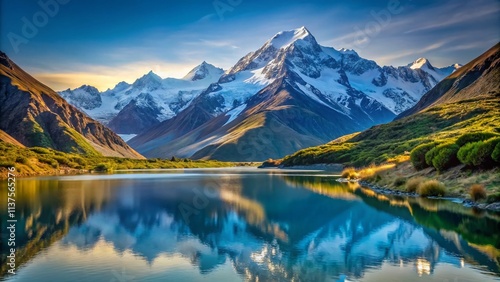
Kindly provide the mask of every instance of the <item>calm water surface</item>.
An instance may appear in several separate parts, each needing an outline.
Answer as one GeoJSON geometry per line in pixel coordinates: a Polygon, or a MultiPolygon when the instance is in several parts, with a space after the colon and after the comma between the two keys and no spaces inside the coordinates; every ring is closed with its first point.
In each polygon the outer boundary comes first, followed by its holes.
{"type": "MultiPolygon", "coordinates": [[[[137,171],[108,175],[88,175],[19,179],[17,199],[17,275],[6,275],[5,245],[2,241],[1,281],[103,281],[107,282],[138,281],[476,281],[498,281],[500,276],[500,215],[474,211],[448,201],[381,197],[355,184],[342,184],[335,182],[335,178],[322,172],[282,171],[247,169],[137,171]]],[[[7,207],[2,200],[0,214],[4,225],[7,207]]],[[[2,183],[1,193],[6,193],[6,185],[2,183]]]]}

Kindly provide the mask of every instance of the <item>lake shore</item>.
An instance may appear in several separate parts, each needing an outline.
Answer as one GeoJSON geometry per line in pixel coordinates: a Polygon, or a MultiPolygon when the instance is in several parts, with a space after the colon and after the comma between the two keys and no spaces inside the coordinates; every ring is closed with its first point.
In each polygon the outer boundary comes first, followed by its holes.
{"type": "MultiPolygon", "coordinates": [[[[463,198],[459,197],[427,197],[433,199],[440,199],[449,200],[457,203],[461,203],[464,207],[475,208],[497,212],[500,212],[500,202],[487,203],[483,203],[475,202],[470,199],[463,198]]],[[[407,192],[386,187],[377,186],[377,185],[363,180],[357,182],[362,186],[371,190],[378,194],[389,196],[417,197],[419,197],[418,193],[412,192],[407,192]]]]}
{"type": "MultiPolygon", "coordinates": [[[[488,180],[495,185],[498,177],[496,171],[488,171],[482,172],[475,176],[471,176],[461,171],[462,166],[451,170],[448,173],[440,174],[430,169],[418,172],[414,170],[409,162],[402,162],[404,163],[395,164],[392,168],[379,172],[381,176],[376,182],[362,179],[357,182],[361,185],[373,191],[377,194],[410,197],[419,197],[418,193],[406,191],[404,185],[395,185],[396,179],[401,178],[408,179],[419,176],[431,179],[437,179],[442,182],[450,188],[446,197],[430,197],[430,198],[450,200],[461,204],[467,207],[500,212],[500,201],[495,201],[491,203],[476,202],[466,197],[466,186],[477,182],[479,178],[488,180]]],[[[275,168],[286,169],[322,170],[329,171],[341,172],[344,167],[342,164],[315,164],[313,165],[308,165],[287,167],[279,166],[275,168]]],[[[499,193],[495,189],[489,193],[499,193]]]]}

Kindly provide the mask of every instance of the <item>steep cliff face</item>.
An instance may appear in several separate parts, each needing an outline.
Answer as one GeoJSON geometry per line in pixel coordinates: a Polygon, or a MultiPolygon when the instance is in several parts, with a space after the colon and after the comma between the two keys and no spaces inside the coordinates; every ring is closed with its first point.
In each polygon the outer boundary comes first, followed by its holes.
{"type": "Polygon", "coordinates": [[[60,97],[57,93],[28,74],[8,58],[6,54],[0,52],[0,130],[4,131],[25,146],[39,146],[48,147],[67,152],[76,152],[86,154],[102,154],[108,156],[139,158],[144,158],[131,148],[119,137],[109,129],[86,115],[60,97]]]}

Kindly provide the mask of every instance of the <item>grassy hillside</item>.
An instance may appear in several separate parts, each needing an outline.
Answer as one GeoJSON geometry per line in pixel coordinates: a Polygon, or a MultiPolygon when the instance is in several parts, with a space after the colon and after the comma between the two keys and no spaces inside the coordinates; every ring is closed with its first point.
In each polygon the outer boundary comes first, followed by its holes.
{"type": "Polygon", "coordinates": [[[197,168],[230,167],[245,164],[214,161],[195,161],[187,159],[180,159],[176,158],[168,159],[149,159],[151,160],[111,157],[82,155],[58,151],[51,149],[39,147],[26,148],[14,145],[0,140],[0,179],[7,177],[7,167],[16,167],[16,172],[18,176],[25,176],[93,171],[110,171],[122,169],[146,169],[169,168],[197,168]]]}
{"type": "Polygon", "coordinates": [[[320,163],[342,163],[355,166],[364,166],[373,163],[377,164],[397,159],[410,154],[408,153],[420,144],[435,142],[443,143],[454,142],[462,135],[475,132],[488,132],[500,134],[500,95],[488,97],[482,100],[466,100],[456,103],[437,106],[415,115],[386,124],[373,127],[366,131],[333,141],[327,144],[302,150],[284,158],[282,164],[286,166],[315,164],[320,163]]]}

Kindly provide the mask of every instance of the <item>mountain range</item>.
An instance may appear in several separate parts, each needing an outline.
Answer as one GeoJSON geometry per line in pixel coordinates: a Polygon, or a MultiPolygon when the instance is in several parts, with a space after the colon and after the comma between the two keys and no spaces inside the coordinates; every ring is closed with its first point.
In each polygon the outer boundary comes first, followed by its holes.
{"type": "Polygon", "coordinates": [[[69,89],[58,93],[66,100],[100,122],[107,124],[110,129],[119,134],[135,134],[174,116],[184,108],[191,100],[202,92],[210,83],[215,82],[223,74],[223,70],[205,62],[191,70],[183,79],[168,78],[164,80],[152,71],[138,79],[132,84],[120,82],[112,89],[100,92],[94,86],[84,85],[73,90],[69,89]]]}
{"type": "Polygon", "coordinates": [[[346,134],[363,130],[374,125],[389,122],[398,114],[416,104],[422,96],[441,80],[455,70],[459,65],[440,69],[432,66],[428,60],[422,58],[404,67],[379,66],[373,61],[362,58],[353,50],[336,49],[319,45],[314,37],[305,27],[294,30],[280,32],[267,41],[261,48],[244,56],[237,63],[197,96],[178,114],[144,131],[129,141],[130,145],[147,157],[167,157],[172,155],[202,159],[252,161],[270,158],[279,158],[302,148],[321,144],[346,134]]]}
{"type": "MultiPolygon", "coordinates": [[[[422,96],[444,78],[461,67],[457,64],[443,68],[435,68],[426,58],[420,58],[403,67],[380,66],[373,61],[361,57],[353,50],[321,46],[307,28],[303,27],[294,30],[278,32],[257,50],[246,55],[227,71],[204,62],[196,67],[181,79],[160,77],[151,71],[132,83],[120,82],[113,88],[102,92],[90,85],[63,91],[53,97],[54,92],[18,68],[4,55],[4,76],[17,78],[21,81],[5,81],[13,86],[27,84],[23,89],[36,100],[44,100],[49,92],[52,103],[41,101],[34,107],[49,107],[39,110],[33,119],[41,119],[38,112],[50,111],[57,114],[53,121],[59,126],[70,126],[61,133],[52,136],[46,121],[39,121],[16,133],[10,123],[21,118],[4,118],[1,129],[26,146],[45,145],[59,150],[89,152],[98,145],[101,153],[119,143],[120,156],[139,156],[138,152],[147,157],[188,157],[196,159],[214,159],[230,161],[253,161],[271,158],[280,158],[303,148],[325,143],[340,136],[363,130],[377,124],[387,123],[416,104],[422,96]],[[130,148],[115,133],[136,136],[128,142],[137,152],[130,148]],[[66,143],[68,135],[75,137],[72,143],[66,143]],[[21,78],[13,72],[23,72],[21,78]],[[72,111],[76,113],[74,117],[69,116],[72,111]],[[54,136],[63,136],[62,141],[54,136]],[[77,134],[83,135],[84,141],[77,134]]],[[[5,114],[10,111],[20,112],[8,103],[2,105],[5,114]]]]}
{"type": "Polygon", "coordinates": [[[54,91],[31,76],[9,59],[6,54],[0,52],[0,133],[1,140],[14,144],[21,144],[28,147],[36,146],[53,148],[60,151],[80,153],[90,155],[100,155],[120,157],[139,158],[144,158],[129,146],[111,130],[97,122],[68,103],[54,91]]]}

